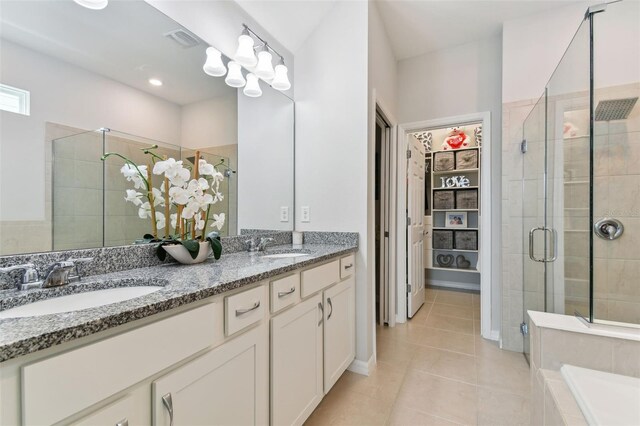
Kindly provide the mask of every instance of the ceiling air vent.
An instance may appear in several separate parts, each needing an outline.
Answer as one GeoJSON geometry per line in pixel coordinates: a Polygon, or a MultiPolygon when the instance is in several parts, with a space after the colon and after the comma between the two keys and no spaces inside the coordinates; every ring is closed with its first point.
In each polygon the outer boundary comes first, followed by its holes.
{"type": "Polygon", "coordinates": [[[196,46],[200,43],[198,38],[192,34],[181,28],[174,30],[170,31],[164,34],[164,36],[170,39],[179,45],[183,48],[187,49],[196,46]]]}

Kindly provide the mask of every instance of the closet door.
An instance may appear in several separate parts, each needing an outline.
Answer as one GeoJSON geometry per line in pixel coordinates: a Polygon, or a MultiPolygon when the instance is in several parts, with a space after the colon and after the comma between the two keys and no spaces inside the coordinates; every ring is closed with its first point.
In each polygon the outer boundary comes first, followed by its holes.
{"type": "Polygon", "coordinates": [[[409,318],[413,317],[419,308],[424,304],[425,294],[424,278],[425,274],[424,265],[424,217],[425,195],[424,186],[425,150],[424,145],[413,136],[408,134],[408,160],[407,174],[408,184],[407,191],[408,211],[409,217],[407,226],[408,246],[408,282],[407,313],[409,318]]]}

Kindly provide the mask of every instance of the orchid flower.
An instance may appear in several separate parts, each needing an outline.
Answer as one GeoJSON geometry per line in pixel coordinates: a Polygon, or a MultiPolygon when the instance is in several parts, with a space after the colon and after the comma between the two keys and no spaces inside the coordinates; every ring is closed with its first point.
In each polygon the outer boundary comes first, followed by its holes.
{"type": "Polygon", "coordinates": [[[177,161],[172,158],[165,160],[156,162],[153,169],[153,173],[158,175],[164,174],[173,185],[182,187],[189,180],[190,174],[189,170],[183,167],[182,161],[177,161]]]}
{"type": "Polygon", "coordinates": [[[174,214],[170,214],[170,219],[171,227],[175,229],[177,229],[177,213],[172,213],[174,214]]]}
{"type": "Polygon", "coordinates": [[[139,218],[143,219],[150,218],[151,214],[150,203],[147,201],[140,205],[138,212],[138,214],[139,218]]]}
{"type": "Polygon", "coordinates": [[[189,201],[190,197],[189,192],[185,189],[180,187],[174,186],[169,189],[169,193],[170,199],[173,203],[181,205],[186,205],[189,201]]]}
{"type": "Polygon", "coordinates": [[[211,225],[211,227],[215,227],[219,230],[224,226],[225,218],[225,213],[222,213],[218,214],[213,214],[213,221],[211,225]]]}
{"type": "Polygon", "coordinates": [[[127,180],[133,182],[135,189],[146,189],[146,185],[142,175],[140,174],[146,175],[147,171],[147,166],[143,165],[139,165],[137,169],[129,164],[130,163],[125,163],[121,169],[121,172],[127,180]]]}
{"type": "Polygon", "coordinates": [[[162,192],[158,189],[154,187],[153,189],[152,187],[152,193],[154,197],[154,206],[163,206],[165,205],[165,201],[162,192]]]}
{"type": "Polygon", "coordinates": [[[204,229],[205,225],[205,220],[202,219],[201,216],[195,216],[195,226],[196,230],[200,230],[204,229]]]}
{"type": "Polygon", "coordinates": [[[208,163],[204,159],[200,159],[199,162],[199,171],[200,175],[209,176],[213,175],[216,171],[214,166],[208,163]]]}
{"type": "Polygon", "coordinates": [[[220,193],[219,191],[214,194],[212,205],[219,201],[222,201],[224,198],[224,196],[221,191],[220,193]]]}
{"type": "Polygon", "coordinates": [[[160,229],[164,229],[166,225],[166,220],[165,215],[161,212],[157,212],[155,213],[156,219],[157,229],[160,230],[160,229]]]}
{"type": "Polygon", "coordinates": [[[143,194],[133,189],[127,189],[126,192],[127,196],[125,198],[126,201],[131,202],[137,206],[141,206],[142,202],[141,198],[143,194]]]}

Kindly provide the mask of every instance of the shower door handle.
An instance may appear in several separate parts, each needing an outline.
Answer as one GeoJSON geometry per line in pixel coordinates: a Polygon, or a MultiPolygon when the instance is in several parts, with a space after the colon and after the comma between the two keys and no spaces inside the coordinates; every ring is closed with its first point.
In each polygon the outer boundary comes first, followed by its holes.
{"type": "Polygon", "coordinates": [[[534,250],[534,235],[536,231],[543,231],[546,229],[543,227],[533,227],[529,232],[529,255],[530,259],[536,262],[545,262],[545,259],[539,259],[535,257],[534,250]]]}
{"type": "MultiPolygon", "coordinates": [[[[549,232],[551,237],[551,251],[550,249],[551,258],[546,258],[545,256],[545,262],[553,262],[558,259],[557,258],[557,252],[558,234],[556,230],[552,228],[550,228],[552,229],[544,227],[545,232],[549,232]]],[[[545,255],[546,256],[546,252],[545,255]]]]}

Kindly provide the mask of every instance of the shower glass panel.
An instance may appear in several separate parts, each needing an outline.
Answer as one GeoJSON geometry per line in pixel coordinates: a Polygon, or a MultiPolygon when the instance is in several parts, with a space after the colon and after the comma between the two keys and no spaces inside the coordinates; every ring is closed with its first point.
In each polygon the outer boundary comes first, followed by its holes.
{"type": "MultiPolygon", "coordinates": [[[[133,184],[125,179],[120,171],[123,165],[123,159],[113,156],[106,159],[104,163],[104,246],[117,246],[133,244],[137,240],[150,233],[151,227],[149,219],[142,220],[138,215],[139,208],[132,203],[125,201],[126,189],[133,189],[133,184]]],[[[105,132],[105,152],[116,152],[128,158],[137,164],[147,164],[153,167],[151,157],[143,152],[143,148],[148,148],[154,145],[159,147],[153,151],[158,155],[179,159],[181,154],[181,147],[122,132],[111,130],[105,132]]],[[[153,187],[160,188],[162,181],[161,176],[152,175],[153,187]]],[[[163,231],[159,231],[159,236],[164,235],[163,231]]]]}
{"type": "Polygon", "coordinates": [[[636,1],[623,1],[608,5],[605,12],[595,15],[593,32],[594,46],[594,167],[593,172],[594,192],[593,196],[594,222],[612,219],[619,221],[624,227],[622,234],[613,240],[594,236],[593,257],[593,295],[594,321],[599,322],[607,321],[640,324],[640,251],[638,247],[640,240],[640,102],[638,98],[640,94],[640,3],[636,1]]]}
{"type": "Polygon", "coordinates": [[[102,173],[103,167],[100,158],[103,152],[104,134],[100,131],[86,131],[52,140],[52,183],[52,245],[51,250],[61,250],[102,247],[104,227],[103,220],[103,191],[104,185],[102,173]]]}
{"type": "MultiPolygon", "coordinates": [[[[589,295],[589,197],[590,191],[589,168],[589,131],[590,37],[589,22],[585,21],[579,28],[548,83],[542,96],[537,102],[523,124],[523,139],[526,145],[524,152],[522,189],[523,245],[523,325],[528,326],[528,310],[582,315],[588,318],[590,314],[589,295]]],[[[528,327],[523,328],[523,346],[525,354],[529,353],[528,327]]]]}

